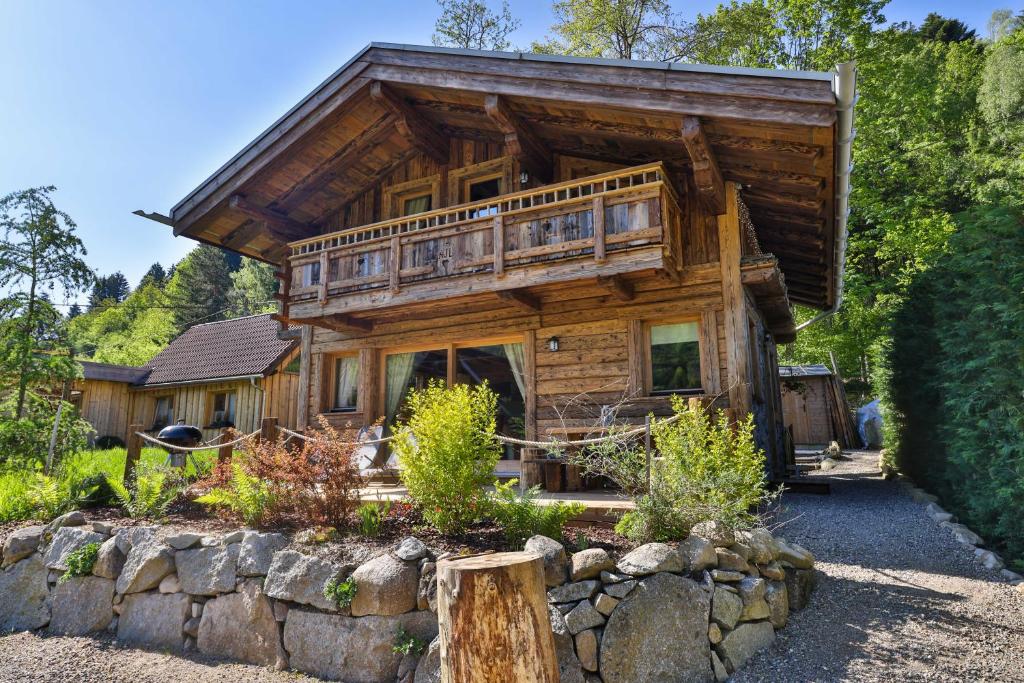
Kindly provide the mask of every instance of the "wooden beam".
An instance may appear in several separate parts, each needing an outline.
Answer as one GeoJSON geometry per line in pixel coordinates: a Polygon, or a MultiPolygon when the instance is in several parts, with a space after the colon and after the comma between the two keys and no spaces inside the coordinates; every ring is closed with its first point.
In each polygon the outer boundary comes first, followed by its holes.
{"type": "Polygon", "coordinates": [[[315,227],[295,220],[267,208],[253,204],[241,195],[231,195],[229,202],[230,208],[249,217],[266,223],[265,230],[277,241],[286,242],[304,239],[314,235],[318,232],[315,227]]]}
{"type": "Polygon", "coordinates": [[[344,192],[330,197],[330,207],[311,222],[316,225],[323,225],[333,216],[345,208],[347,204],[388,175],[403,164],[419,154],[419,148],[408,148],[395,155],[382,167],[375,172],[365,177],[361,183],[352,185],[344,192]]]}
{"type": "Polygon", "coordinates": [[[621,301],[626,302],[633,300],[635,295],[634,286],[620,276],[616,275],[610,276],[601,276],[597,277],[597,281],[598,285],[606,289],[611,293],[613,297],[621,301]]]}
{"type": "Polygon", "coordinates": [[[541,302],[537,297],[522,290],[500,290],[495,293],[499,298],[523,309],[529,312],[539,312],[541,309],[541,302]]]}
{"type": "Polygon", "coordinates": [[[552,156],[546,145],[535,136],[509,107],[506,98],[492,94],[485,97],[485,110],[488,116],[497,126],[504,136],[505,153],[518,159],[522,168],[545,185],[553,180],[553,169],[552,156]]]}
{"type": "Polygon", "coordinates": [[[695,116],[685,116],[681,128],[683,142],[691,158],[694,176],[699,193],[708,209],[714,214],[719,215],[726,213],[725,186],[715,157],[699,118],[695,116]]]}
{"type": "Polygon", "coordinates": [[[414,146],[440,164],[446,164],[449,159],[449,140],[435,126],[420,115],[414,109],[382,82],[376,81],[370,85],[370,94],[373,99],[387,109],[395,118],[395,125],[402,136],[414,146]]]}
{"type": "Polygon", "coordinates": [[[372,331],[374,326],[372,321],[361,319],[350,315],[338,314],[336,315],[330,315],[323,318],[324,325],[334,330],[343,332],[354,331],[368,332],[372,331]]]}
{"type": "Polygon", "coordinates": [[[718,216],[718,236],[724,309],[725,337],[727,365],[727,389],[731,408],[737,411],[742,419],[750,411],[751,389],[749,377],[750,351],[749,347],[746,302],[742,283],[740,230],[738,214],[737,191],[735,184],[729,183],[725,188],[726,213],[718,216]]]}
{"type": "Polygon", "coordinates": [[[262,232],[265,228],[261,221],[255,220],[248,220],[224,237],[221,243],[224,248],[229,250],[236,251],[262,232]]]}

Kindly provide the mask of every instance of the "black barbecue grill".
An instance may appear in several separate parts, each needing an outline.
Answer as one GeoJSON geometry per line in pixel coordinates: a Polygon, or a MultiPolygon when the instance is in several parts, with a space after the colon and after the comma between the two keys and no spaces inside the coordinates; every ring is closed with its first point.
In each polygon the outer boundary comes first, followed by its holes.
{"type": "Polygon", "coordinates": [[[157,439],[171,446],[162,446],[168,453],[167,463],[172,466],[181,468],[186,465],[188,451],[176,450],[173,446],[184,448],[195,447],[202,442],[202,431],[195,426],[185,425],[182,419],[176,424],[165,427],[157,434],[157,439]]]}

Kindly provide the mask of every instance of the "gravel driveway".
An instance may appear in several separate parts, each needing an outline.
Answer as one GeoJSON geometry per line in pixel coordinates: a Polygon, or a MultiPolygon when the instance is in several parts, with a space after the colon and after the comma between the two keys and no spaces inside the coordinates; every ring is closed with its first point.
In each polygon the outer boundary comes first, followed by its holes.
{"type": "MultiPolygon", "coordinates": [[[[1024,595],[1003,582],[998,575],[973,564],[971,553],[925,515],[924,506],[913,502],[897,484],[880,480],[875,465],[877,456],[864,454],[823,475],[832,482],[832,495],[786,494],[782,535],[814,551],[822,577],[809,607],[793,616],[773,647],[747,664],[732,680],[737,682],[846,681],[1024,681],[1024,595]]],[[[108,639],[46,637],[26,633],[0,638],[0,681],[208,683],[277,682],[313,679],[251,666],[221,662],[193,654],[186,657],[130,649],[108,639]]]]}
{"type": "Polygon", "coordinates": [[[827,477],[832,485],[832,495],[785,494],[781,535],[812,550],[822,577],[807,609],[795,614],[772,647],[745,665],[731,680],[738,682],[769,681],[1024,681],[1024,596],[993,572],[974,564],[973,554],[927,516],[923,505],[913,502],[898,484],[880,479],[876,454],[859,454],[832,471],[813,475],[827,477]]]}

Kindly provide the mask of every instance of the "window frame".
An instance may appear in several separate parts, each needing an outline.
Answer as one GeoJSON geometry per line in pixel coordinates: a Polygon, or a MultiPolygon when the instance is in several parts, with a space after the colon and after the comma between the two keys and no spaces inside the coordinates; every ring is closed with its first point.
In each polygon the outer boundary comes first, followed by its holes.
{"type": "Polygon", "coordinates": [[[702,318],[698,315],[685,316],[655,319],[643,321],[642,327],[641,352],[642,356],[643,394],[649,397],[667,397],[675,395],[686,396],[695,396],[707,393],[706,380],[708,370],[705,366],[704,341],[704,324],[702,318]],[[697,329],[698,356],[700,367],[699,387],[686,389],[654,391],[653,384],[652,327],[682,324],[695,324],[697,329]]]}
{"type": "Polygon", "coordinates": [[[503,156],[483,162],[469,165],[448,171],[448,206],[452,207],[470,203],[469,190],[471,185],[495,179],[499,181],[499,197],[514,192],[513,186],[518,184],[516,178],[514,160],[511,156],[503,156]]]}
{"type": "Polygon", "coordinates": [[[162,394],[154,396],[153,429],[161,429],[174,423],[174,394],[162,394]],[[166,399],[169,403],[169,418],[165,423],[161,424],[158,422],[160,401],[166,399]]]}
{"type": "Polygon", "coordinates": [[[224,389],[220,390],[212,390],[207,392],[206,411],[206,428],[211,429],[233,427],[237,425],[238,395],[237,389],[224,389]],[[226,419],[216,422],[214,420],[214,416],[216,412],[216,398],[221,395],[225,395],[225,412],[227,412],[227,408],[230,404],[231,413],[226,419]],[[230,400],[232,396],[234,400],[230,400]]]}
{"type": "Polygon", "coordinates": [[[361,392],[364,369],[360,361],[360,354],[356,351],[350,352],[334,353],[327,355],[329,362],[327,370],[329,393],[329,397],[326,413],[335,414],[349,414],[362,412],[363,391],[361,392]],[[355,358],[357,368],[355,405],[350,408],[342,408],[337,406],[337,373],[338,361],[345,358],[355,358]]]}
{"type": "Polygon", "coordinates": [[[429,195],[431,199],[431,211],[442,208],[441,197],[441,174],[435,174],[430,176],[388,186],[382,189],[381,214],[381,220],[388,220],[403,217],[404,204],[407,200],[429,195]]]}

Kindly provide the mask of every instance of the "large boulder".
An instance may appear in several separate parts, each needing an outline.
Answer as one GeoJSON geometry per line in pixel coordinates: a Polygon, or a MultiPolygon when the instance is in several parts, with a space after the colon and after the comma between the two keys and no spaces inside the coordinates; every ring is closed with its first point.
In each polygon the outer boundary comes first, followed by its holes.
{"type": "Polygon", "coordinates": [[[182,650],[184,643],[183,627],[191,615],[191,599],[185,594],[137,593],[125,596],[118,621],[117,638],[128,643],[163,650],[182,650]]]}
{"type": "Polygon", "coordinates": [[[723,640],[716,647],[716,651],[729,672],[734,672],[739,668],[756,653],[772,644],[776,635],[770,622],[763,621],[745,623],[741,624],[724,636],[723,640]]]}
{"type": "Polygon", "coordinates": [[[698,584],[690,579],[667,573],[658,573],[639,582],[638,586],[616,608],[605,627],[600,652],[600,672],[605,683],[675,683],[704,682],[711,680],[710,647],[707,634],[710,605],[709,596],[698,584]]]}
{"type": "Polygon", "coordinates": [[[118,548],[116,538],[111,537],[101,544],[92,571],[94,575],[103,578],[116,580],[122,571],[126,560],[126,555],[118,548]]]}
{"type": "Polygon", "coordinates": [[[752,577],[745,577],[738,585],[739,594],[743,605],[743,609],[740,619],[742,621],[750,621],[768,618],[770,614],[770,610],[765,598],[767,584],[764,579],[752,577]]]}
{"type": "Polygon", "coordinates": [[[352,616],[378,615],[385,616],[401,614],[416,609],[419,583],[419,574],[415,564],[402,561],[391,554],[384,554],[361,565],[353,572],[352,577],[356,584],[356,594],[351,606],[352,616]]]}
{"type": "Polygon", "coordinates": [[[727,548],[731,546],[735,543],[735,535],[733,530],[722,522],[716,521],[704,521],[693,526],[690,534],[707,540],[717,547],[723,547],[727,548]]]}
{"type": "Polygon", "coordinates": [[[816,574],[814,570],[804,570],[787,568],[785,572],[785,583],[787,590],[789,608],[794,611],[802,609],[807,605],[816,583],[816,574]]]}
{"type": "Polygon", "coordinates": [[[666,544],[656,542],[642,545],[621,558],[617,565],[618,571],[636,576],[643,576],[663,572],[680,572],[684,570],[682,559],[677,550],[666,544]]]}
{"type": "Polygon", "coordinates": [[[172,550],[158,541],[153,535],[141,535],[134,539],[119,577],[116,584],[116,591],[121,594],[126,594],[143,592],[157,587],[162,579],[176,569],[172,550]]]}
{"type": "Polygon", "coordinates": [[[44,530],[44,526],[29,526],[13,531],[4,542],[2,549],[2,563],[0,567],[5,568],[27,557],[35,552],[40,543],[44,530]]]}
{"type": "Polygon", "coordinates": [[[724,571],[734,571],[744,573],[750,570],[749,563],[739,554],[727,549],[716,548],[717,566],[718,569],[724,571]]]}
{"type": "Polygon", "coordinates": [[[113,617],[114,580],[92,576],[71,579],[57,585],[53,592],[51,600],[52,615],[49,626],[49,631],[56,634],[78,636],[106,629],[113,617]]]}
{"type": "Polygon", "coordinates": [[[742,531],[736,532],[736,538],[749,548],[752,551],[748,559],[752,562],[758,564],[768,564],[773,560],[776,552],[776,546],[772,534],[766,529],[760,528],[747,531],[742,531]]]}
{"type": "Polygon", "coordinates": [[[262,594],[258,581],[245,581],[237,592],[216,598],[205,603],[197,636],[197,646],[200,652],[264,666],[274,665],[283,654],[277,625],[270,600],[262,594]]]}
{"type": "Polygon", "coordinates": [[[46,625],[51,620],[50,599],[47,581],[48,572],[40,555],[35,553],[0,572],[0,633],[36,629],[46,625]]]}
{"type": "Polygon", "coordinates": [[[156,526],[142,526],[138,527],[123,527],[116,530],[113,537],[115,538],[118,548],[126,555],[128,555],[132,547],[137,543],[145,539],[155,539],[160,528],[156,526]]]}
{"type": "Polygon", "coordinates": [[[333,601],[324,596],[324,589],[328,582],[341,576],[341,567],[327,561],[290,550],[283,550],[274,554],[267,576],[264,587],[265,594],[277,599],[309,605],[326,611],[337,611],[338,607],[333,601]]]}
{"type": "Polygon", "coordinates": [[[732,629],[739,620],[743,610],[743,603],[741,598],[736,594],[720,586],[716,586],[712,599],[710,617],[718,625],[726,629],[732,629]]]}
{"type": "Polygon", "coordinates": [[[429,646],[418,662],[413,683],[441,683],[440,638],[436,637],[431,642],[429,646]]]}
{"type": "Polygon", "coordinates": [[[788,621],[789,609],[788,591],[785,583],[781,581],[772,581],[768,583],[765,593],[765,599],[768,605],[770,611],[769,620],[776,629],[784,628],[788,621]]]}
{"type": "Polygon", "coordinates": [[[571,634],[575,635],[585,630],[601,626],[605,623],[605,617],[588,601],[582,601],[565,615],[565,620],[566,626],[571,634]]]}
{"type": "Polygon", "coordinates": [[[92,543],[101,543],[106,540],[105,536],[94,532],[88,529],[77,526],[66,526],[60,528],[55,532],[44,557],[44,564],[49,569],[67,571],[66,559],[70,554],[92,543]]]}
{"type": "Polygon", "coordinates": [[[240,547],[237,564],[237,571],[239,575],[248,577],[259,576],[265,576],[269,570],[274,553],[288,546],[288,537],[278,533],[261,533],[249,530],[245,532],[240,547]]]}
{"type": "Polygon", "coordinates": [[[598,548],[591,548],[573,554],[571,562],[571,581],[578,581],[600,577],[602,572],[609,572],[615,568],[615,564],[605,549],[598,548]]]}
{"type": "Polygon", "coordinates": [[[543,561],[545,582],[548,587],[558,586],[566,581],[567,575],[568,561],[564,546],[560,543],[548,537],[540,535],[536,535],[527,540],[524,551],[540,554],[543,561]]]}
{"type": "Polygon", "coordinates": [[[229,592],[235,589],[238,559],[240,548],[239,543],[226,546],[203,547],[189,550],[180,551],[175,554],[175,562],[178,579],[183,592],[195,595],[211,596],[229,592]]]}
{"type": "Polygon", "coordinates": [[[695,572],[700,572],[706,569],[716,568],[718,560],[714,544],[707,540],[698,536],[691,535],[680,544],[678,550],[684,566],[684,571],[695,572]]]}
{"type": "Polygon", "coordinates": [[[550,589],[547,593],[549,602],[556,603],[568,603],[588,599],[598,591],[601,587],[601,582],[596,580],[586,580],[567,584],[550,589]]]}
{"type": "Polygon", "coordinates": [[[371,616],[356,618],[333,614],[327,614],[300,609],[291,609],[284,626],[284,646],[290,655],[290,667],[325,678],[343,680],[349,683],[394,683],[402,658],[402,654],[394,652],[393,645],[399,629],[428,642],[438,634],[437,618],[429,612],[416,612],[394,616],[371,616]]]}
{"type": "Polygon", "coordinates": [[[799,569],[813,569],[814,557],[808,550],[797,544],[788,542],[784,539],[779,538],[775,540],[775,546],[777,550],[777,559],[784,566],[789,566],[799,569]]]}
{"type": "Polygon", "coordinates": [[[585,683],[584,672],[575,651],[573,637],[569,632],[562,614],[554,607],[549,604],[549,619],[551,624],[560,675],[560,683],[585,683]]]}

